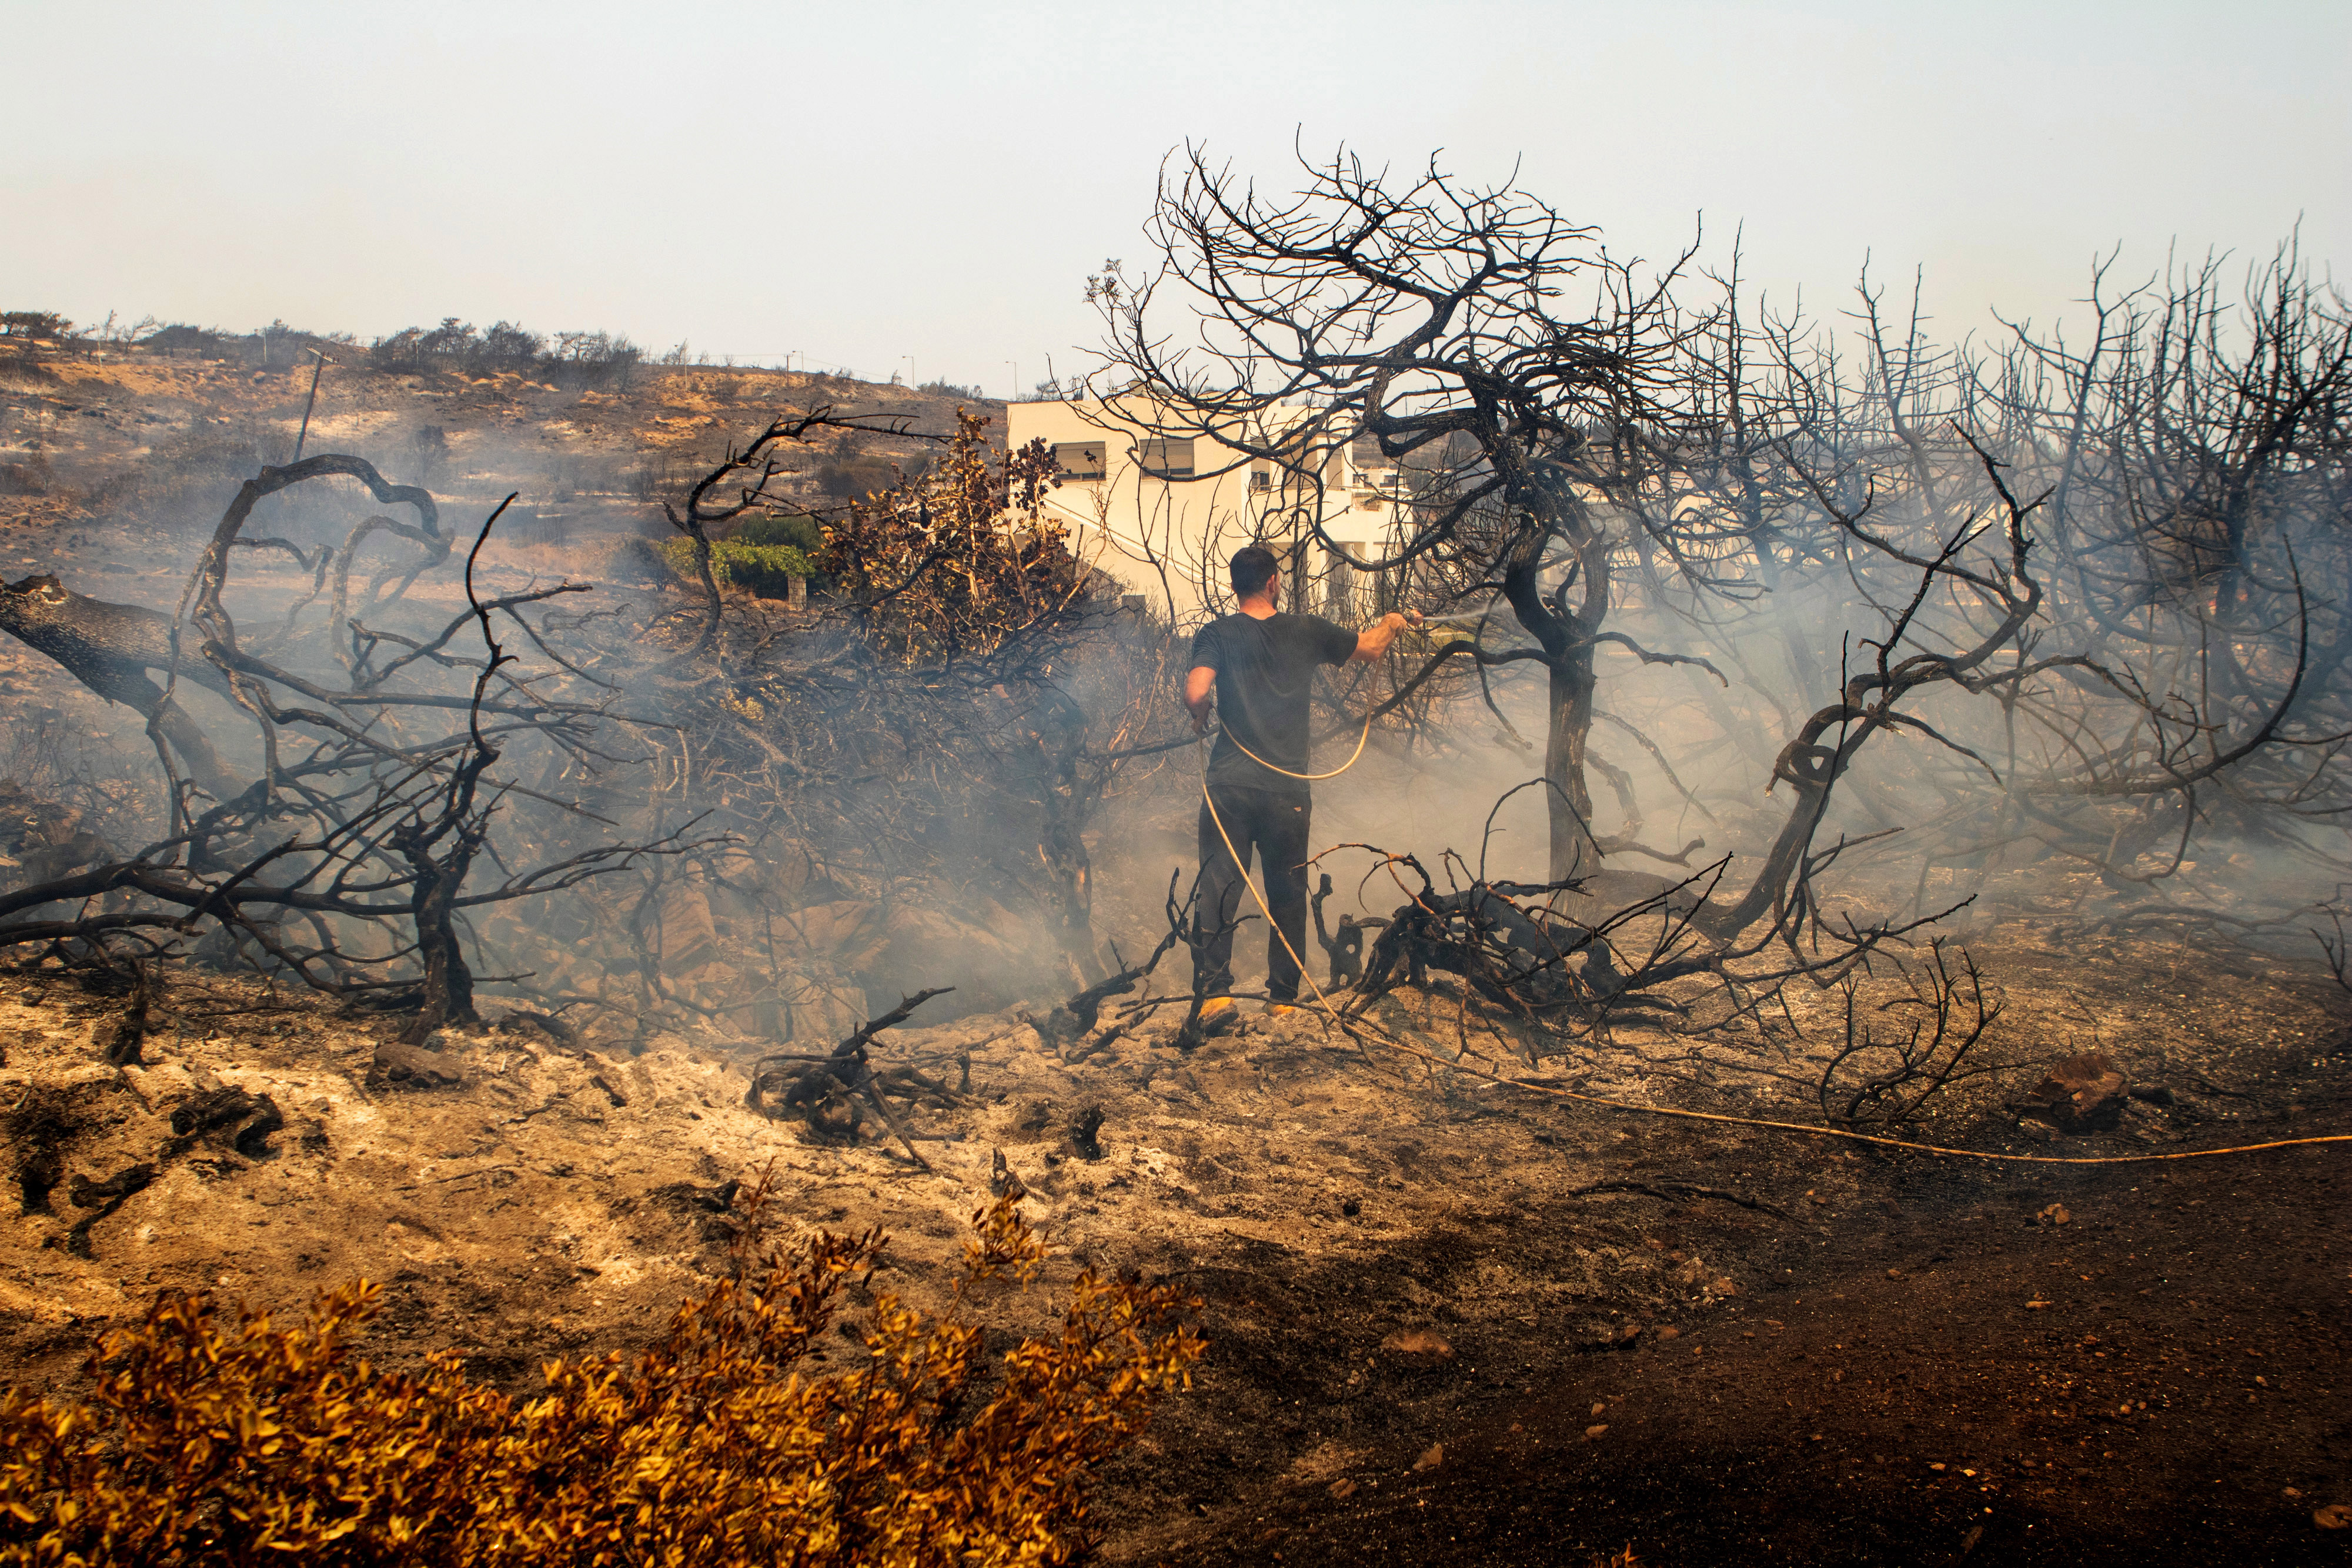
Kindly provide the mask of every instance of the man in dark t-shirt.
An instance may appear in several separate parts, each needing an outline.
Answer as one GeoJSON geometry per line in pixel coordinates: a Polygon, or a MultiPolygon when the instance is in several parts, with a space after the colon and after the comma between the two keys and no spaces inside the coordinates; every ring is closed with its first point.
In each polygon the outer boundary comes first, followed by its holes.
{"type": "MultiPolygon", "coordinates": [[[[1235,553],[1230,568],[1238,610],[1206,625],[1196,634],[1183,695],[1197,731],[1206,733],[1213,696],[1221,729],[1207,768],[1208,802],[1200,810],[1200,920],[1210,928],[1234,922],[1243,910],[1248,862],[1256,852],[1276,929],[1268,943],[1270,1010],[1285,1010],[1296,1001],[1305,946],[1310,795],[1309,767],[1309,691],[1317,666],[1381,659],[1398,632],[1420,619],[1410,612],[1392,613],[1358,633],[1314,615],[1284,613],[1278,610],[1281,575],[1275,555],[1254,545],[1235,553]]],[[[1213,1031],[1231,1019],[1231,930],[1195,956],[1210,972],[1202,1025],[1213,1031]]]]}

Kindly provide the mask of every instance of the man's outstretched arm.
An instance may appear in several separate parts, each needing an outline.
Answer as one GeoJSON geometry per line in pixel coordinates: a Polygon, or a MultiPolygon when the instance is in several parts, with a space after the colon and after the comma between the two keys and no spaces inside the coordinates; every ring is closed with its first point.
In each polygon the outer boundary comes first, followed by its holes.
{"type": "Polygon", "coordinates": [[[1192,716],[1196,734],[1206,734],[1217,672],[1213,666],[1199,665],[1192,668],[1187,674],[1183,690],[1183,702],[1192,716]]]}
{"type": "Polygon", "coordinates": [[[1351,662],[1373,662],[1381,658],[1397,634],[1408,627],[1420,625],[1423,618],[1417,611],[1393,612],[1360,632],[1351,662]]]}

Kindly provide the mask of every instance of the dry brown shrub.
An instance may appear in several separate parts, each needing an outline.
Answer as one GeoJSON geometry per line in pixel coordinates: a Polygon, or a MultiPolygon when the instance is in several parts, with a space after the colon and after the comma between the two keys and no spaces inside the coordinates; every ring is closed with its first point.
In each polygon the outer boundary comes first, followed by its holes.
{"type": "Polygon", "coordinates": [[[826,562],[845,600],[855,606],[866,643],[883,661],[901,665],[988,663],[999,677],[1047,659],[1087,622],[1101,587],[1070,549],[1066,530],[1043,510],[1055,465],[1044,441],[1013,452],[993,453],[985,435],[989,419],[958,409],[956,429],[934,468],[853,505],[824,526],[826,562]]]}
{"type": "MultiPolygon", "coordinates": [[[[447,1352],[414,1377],[377,1371],[352,1352],[352,1333],[373,1315],[380,1288],[362,1281],[320,1296],[294,1328],[239,1307],[231,1324],[205,1294],[161,1293],[142,1326],[108,1335],[89,1365],[98,1391],[87,1405],[0,1395],[0,1563],[12,1564],[653,1564],[656,1565],[1062,1563],[1083,1547],[1086,1471],[1138,1434],[1158,1393],[1182,1383],[1202,1348],[1175,1290],[1079,1276],[1058,1338],[1024,1341],[986,1379],[977,1326],[924,1318],[885,1293],[873,1298],[864,1365],[832,1376],[807,1376],[801,1358],[835,1320],[841,1291],[877,1257],[879,1230],[761,1249],[705,1294],[680,1306],[663,1338],[639,1354],[548,1364],[544,1395],[525,1403],[469,1379],[447,1352]]],[[[1008,1200],[976,1217],[981,1238],[967,1248],[965,1286],[1009,1272],[1028,1282],[1044,1251],[1008,1200]]]]}

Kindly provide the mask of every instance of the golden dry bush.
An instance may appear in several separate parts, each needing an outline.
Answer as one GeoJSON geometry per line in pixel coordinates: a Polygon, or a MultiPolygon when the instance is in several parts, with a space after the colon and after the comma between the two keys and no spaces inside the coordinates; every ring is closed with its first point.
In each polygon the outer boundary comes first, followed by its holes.
{"type": "MultiPolygon", "coordinates": [[[[108,1335],[90,1363],[97,1391],[87,1405],[0,1395],[0,1564],[632,1565],[1056,1563],[1079,1547],[1087,1509],[1082,1476],[1140,1431],[1156,1395],[1184,1383],[1203,1344],[1179,1315],[1192,1305],[1173,1290],[1079,1276],[1057,1338],[1024,1341],[987,1377],[978,1327],[927,1319],[885,1293],[873,1298],[863,1366],[823,1378],[800,1370],[803,1353],[834,1322],[844,1286],[877,1259],[880,1231],[765,1249],[676,1312],[663,1338],[639,1354],[549,1364],[544,1395],[525,1403],[472,1381],[446,1356],[414,1378],[374,1370],[351,1343],[374,1312],[378,1288],[362,1281],[317,1298],[296,1327],[240,1308],[231,1321],[204,1294],[163,1293],[141,1327],[108,1335]]],[[[1007,1200],[975,1217],[981,1238],[967,1248],[966,1286],[1005,1273],[1033,1279],[1043,1248],[1007,1200]]]]}

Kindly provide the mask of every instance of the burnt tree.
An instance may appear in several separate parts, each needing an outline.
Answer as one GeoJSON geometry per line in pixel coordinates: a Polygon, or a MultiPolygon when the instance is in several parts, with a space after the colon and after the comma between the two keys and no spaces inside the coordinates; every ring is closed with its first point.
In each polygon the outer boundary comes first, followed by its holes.
{"type": "Polygon", "coordinates": [[[1617,626],[1622,563],[1640,535],[1674,559],[1677,514],[1655,505],[1659,447],[1672,445],[1687,413],[1679,358],[1706,319],[1686,319],[1672,293],[1687,256],[1653,274],[1612,258],[1589,229],[1516,186],[1476,189],[1434,169],[1396,183],[1346,155],[1306,167],[1297,193],[1268,200],[1191,146],[1163,184],[1149,233],[1160,256],[1150,276],[1132,280],[1114,268],[1091,288],[1108,328],[1103,380],[1118,384],[1120,405],[1170,435],[1213,439],[1246,463],[1276,464],[1306,492],[1282,525],[1292,538],[1399,594],[1416,576],[1439,586],[1428,608],[1505,609],[1528,642],[1511,655],[1545,670],[1551,879],[1593,870],[1609,849],[1591,831],[1591,744],[1601,650],[1612,644],[1651,664],[1688,662],[1681,655],[1650,653],[1617,626]],[[1392,545],[1369,553],[1330,536],[1325,476],[1343,451],[1361,439],[1396,473],[1388,499],[1399,517],[1392,545]],[[1169,306],[1191,306],[1198,329],[1178,333],[1163,317],[1169,306]]]}
{"type": "Polygon", "coordinates": [[[498,512],[469,544],[463,611],[431,636],[409,637],[361,622],[452,553],[429,495],[387,483],[362,458],[325,454],[283,468],[267,468],[242,486],[200,557],[178,625],[153,612],[42,591],[45,607],[64,607],[25,639],[97,689],[146,695],[127,676],[160,669],[165,679],[148,712],[173,804],[173,832],[132,854],[0,895],[0,945],[44,944],[54,952],[104,960],[117,943],[170,955],[216,925],[263,965],[327,992],[412,1009],[404,1037],[417,1041],[444,1022],[472,1017],[474,978],[457,926],[466,911],[570,887],[650,855],[679,854],[708,841],[670,835],[647,842],[599,844],[470,889],[467,880],[502,802],[519,793],[565,805],[489,771],[519,740],[600,759],[600,732],[616,721],[605,705],[551,695],[543,672],[524,673],[493,633],[494,615],[520,619],[520,606],[587,590],[569,583],[485,599],[476,587],[475,568],[498,512]],[[408,501],[421,516],[415,526],[373,517],[312,560],[314,593],[295,602],[269,658],[245,643],[224,595],[244,526],[261,496],[328,475],[356,477],[379,497],[408,501]],[[183,677],[227,696],[250,719],[258,741],[259,778],[231,794],[182,777],[173,758],[216,753],[209,735],[184,747],[173,728],[194,722],[172,705],[171,691],[183,677]],[[358,546],[383,532],[423,547],[377,570],[362,606],[352,605],[345,584],[358,546]],[[326,626],[297,627],[331,569],[339,582],[326,626]],[[394,717],[452,720],[455,730],[415,732],[394,717]],[[467,626],[479,632],[482,657],[455,651],[467,626]],[[386,640],[407,650],[378,666],[374,659],[386,640]],[[201,806],[190,784],[215,799],[201,806]]]}

